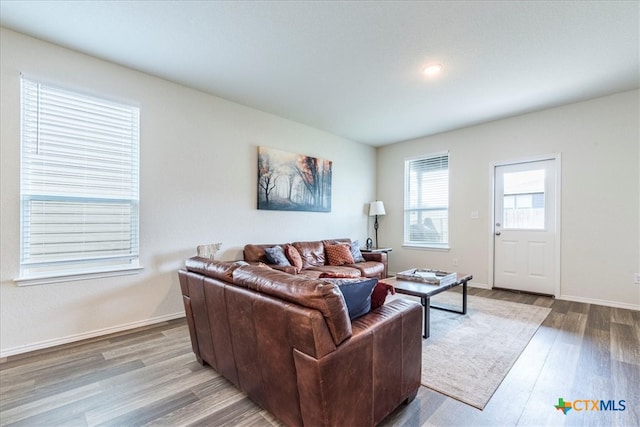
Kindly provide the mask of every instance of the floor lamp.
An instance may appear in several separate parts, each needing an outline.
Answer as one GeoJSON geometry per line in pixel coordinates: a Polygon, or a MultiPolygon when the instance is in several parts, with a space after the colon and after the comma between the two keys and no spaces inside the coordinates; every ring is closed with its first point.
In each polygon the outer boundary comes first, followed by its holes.
{"type": "Polygon", "coordinates": [[[378,243],[378,230],[379,226],[378,219],[378,215],[384,215],[386,214],[383,202],[381,201],[370,202],[369,212],[369,216],[375,216],[374,228],[375,230],[375,245],[376,249],[379,248],[378,243]]]}

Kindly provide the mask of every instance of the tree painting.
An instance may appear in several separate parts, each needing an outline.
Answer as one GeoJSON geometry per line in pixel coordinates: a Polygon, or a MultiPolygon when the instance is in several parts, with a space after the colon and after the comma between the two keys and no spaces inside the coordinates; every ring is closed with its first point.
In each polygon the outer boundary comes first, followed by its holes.
{"type": "Polygon", "coordinates": [[[314,157],[286,152],[258,146],[258,209],[269,210],[311,211],[330,212],[331,207],[332,162],[314,157]]]}

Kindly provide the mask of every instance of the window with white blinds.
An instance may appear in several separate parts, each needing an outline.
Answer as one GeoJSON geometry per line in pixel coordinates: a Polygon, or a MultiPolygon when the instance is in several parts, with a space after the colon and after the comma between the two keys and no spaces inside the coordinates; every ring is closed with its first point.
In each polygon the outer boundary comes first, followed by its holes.
{"type": "Polygon", "coordinates": [[[138,267],[139,182],[139,108],[63,90],[23,78],[21,82],[21,259],[21,276],[25,278],[43,276],[60,276],[87,273],[113,271],[138,267]]]}
{"type": "Polygon", "coordinates": [[[449,157],[447,153],[412,159],[405,160],[404,245],[422,247],[448,248],[449,240],[449,223],[448,218],[449,196],[449,157]]]}

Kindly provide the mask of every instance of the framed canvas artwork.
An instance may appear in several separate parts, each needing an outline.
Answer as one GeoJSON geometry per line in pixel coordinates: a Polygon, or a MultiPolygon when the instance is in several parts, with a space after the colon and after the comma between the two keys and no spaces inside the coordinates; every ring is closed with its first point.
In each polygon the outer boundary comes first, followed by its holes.
{"type": "Polygon", "coordinates": [[[258,209],[271,210],[331,212],[332,165],[331,161],[305,155],[286,152],[265,147],[258,147],[258,209]]]}

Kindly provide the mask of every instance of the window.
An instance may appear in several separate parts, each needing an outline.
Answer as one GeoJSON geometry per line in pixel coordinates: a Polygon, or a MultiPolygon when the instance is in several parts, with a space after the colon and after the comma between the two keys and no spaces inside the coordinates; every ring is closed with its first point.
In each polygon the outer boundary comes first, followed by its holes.
{"type": "Polygon", "coordinates": [[[445,153],[416,159],[405,160],[405,175],[404,244],[408,246],[444,248],[448,248],[449,238],[448,216],[449,196],[449,170],[448,166],[449,154],[445,153]]]}
{"type": "Polygon", "coordinates": [[[134,269],[138,267],[139,169],[139,109],[59,89],[22,78],[21,84],[22,121],[21,138],[21,278],[17,280],[45,277],[53,277],[134,269]]]}
{"type": "Polygon", "coordinates": [[[504,175],[503,229],[534,229],[541,230],[545,228],[545,169],[506,173],[504,175]]]}

